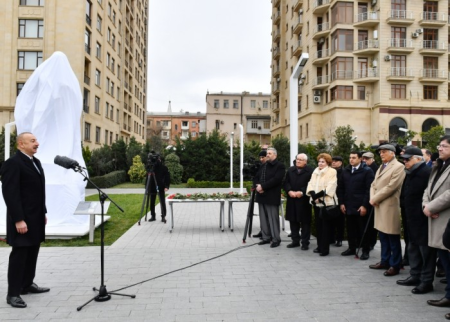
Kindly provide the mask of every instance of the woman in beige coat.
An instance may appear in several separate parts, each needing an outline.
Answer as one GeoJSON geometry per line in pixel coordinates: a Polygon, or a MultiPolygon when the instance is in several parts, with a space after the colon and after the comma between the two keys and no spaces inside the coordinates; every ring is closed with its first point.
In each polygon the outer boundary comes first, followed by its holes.
{"type": "Polygon", "coordinates": [[[310,201],[314,208],[317,243],[318,247],[314,249],[314,253],[320,253],[320,256],[327,256],[329,253],[329,247],[330,225],[329,221],[320,218],[320,207],[323,207],[323,201],[327,206],[338,205],[337,195],[336,197],[337,177],[337,171],[331,167],[332,158],[329,154],[323,153],[318,155],[317,159],[318,161],[318,167],[314,170],[307,188],[307,194],[311,197],[310,201]]]}

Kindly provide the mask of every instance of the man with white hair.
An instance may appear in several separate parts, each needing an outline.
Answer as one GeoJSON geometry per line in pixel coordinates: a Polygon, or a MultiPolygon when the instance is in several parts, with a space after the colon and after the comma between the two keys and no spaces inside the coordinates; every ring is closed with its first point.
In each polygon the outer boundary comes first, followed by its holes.
{"type": "Polygon", "coordinates": [[[262,234],[262,240],[258,245],[262,245],[271,243],[271,248],[277,247],[281,244],[279,217],[279,208],[281,197],[281,188],[285,173],[285,165],[277,160],[277,151],[273,148],[268,148],[267,151],[266,163],[263,164],[255,179],[257,196],[256,194],[256,201],[259,205],[259,210],[262,234]]]}

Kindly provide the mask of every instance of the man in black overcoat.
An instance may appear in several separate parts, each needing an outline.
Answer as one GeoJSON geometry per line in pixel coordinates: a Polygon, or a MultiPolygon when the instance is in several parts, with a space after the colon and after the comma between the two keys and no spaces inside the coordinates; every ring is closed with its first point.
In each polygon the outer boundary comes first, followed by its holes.
{"type": "Polygon", "coordinates": [[[296,165],[289,168],[286,174],[284,185],[284,189],[287,195],[286,214],[286,218],[290,223],[292,243],[286,246],[289,248],[300,247],[300,225],[301,227],[301,238],[302,250],[308,250],[309,246],[310,232],[312,213],[311,205],[309,202],[309,196],[306,195],[306,190],[312,174],[314,170],[307,165],[307,155],[302,153],[296,156],[296,165]]]}
{"type": "Polygon", "coordinates": [[[165,192],[169,191],[170,185],[170,174],[167,167],[162,164],[161,156],[157,155],[157,160],[153,168],[153,172],[150,172],[150,176],[147,176],[147,180],[150,180],[149,192],[150,194],[150,206],[151,216],[148,221],[151,222],[156,220],[155,204],[157,195],[158,195],[160,203],[161,209],[161,221],[165,223],[166,222],[165,218],[167,213],[166,208],[165,192]],[[154,183],[156,179],[156,184],[154,183]]]}
{"type": "Polygon", "coordinates": [[[37,260],[41,242],[45,240],[46,211],[45,198],[45,178],[43,169],[39,160],[33,157],[40,145],[33,134],[26,132],[20,134],[17,138],[18,151],[14,156],[4,162],[0,171],[3,197],[7,208],[7,243],[13,247],[9,258],[7,303],[14,307],[23,308],[27,307],[20,294],[49,292],[49,288],[38,287],[34,282],[37,260]]]}
{"type": "MultiPolygon", "coordinates": [[[[369,226],[367,231],[366,234],[370,244],[370,248],[373,249],[377,242],[378,232],[374,227],[374,216],[372,216],[370,220],[369,226]]],[[[362,154],[362,159],[364,163],[371,168],[374,174],[376,173],[379,167],[374,158],[374,154],[371,152],[366,152],[362,154]]]]}
{"type": "MultiPolygon", "coordinates": [[[[374,179],[374,173],[362,160],[362,152],[352,151],[349,158],[350,163],[343,171],[338,184],[337,192],[341,210],[345,215],[347,225],[348,245],[348,249],[340,254],[343,256],[355,255],[357,248],[361,243],[371,207],[370,202],[370,187],[374,179]]],[[[361,260],[365,260],[369,259],[370,245],[369,239],[365,236],[362,242],[362,251],[361,260]]]]}
{"type": "Polygon", "coordinates": [[[404,200],[404,208],[409,236],[409,241],[407,250],[408,254],[410,269],[410,276],[406,279],[397,281],[397,284],[407,286],[417,286],[411,290],[413,294],[424,294],[433,291],[434,274],[436,266],[437,249],[428,246],[428,219],[423,213],[422,199],[424,192],[427,187],[431,169],[423,160],[421,148],[412,147],[405,150],[404,154],[400,156],[404,160],[406,176],[402,188],[401,198],[404,200]]]}
{"type": "Polygon", "coordinates": [[[266,163],[262,167],[255,179],[256,187],[256,202],[258,202],[262,234],[262,240],[259,245],[269,244],[272,239],[271,248],[278,247],[281,242],[280,234],[279,211],[279,207],[281,199],[281,192],[282,184],[285,174],[285,165],[277,160],[277,151],[273,148],[268,148],[266,163]]]}

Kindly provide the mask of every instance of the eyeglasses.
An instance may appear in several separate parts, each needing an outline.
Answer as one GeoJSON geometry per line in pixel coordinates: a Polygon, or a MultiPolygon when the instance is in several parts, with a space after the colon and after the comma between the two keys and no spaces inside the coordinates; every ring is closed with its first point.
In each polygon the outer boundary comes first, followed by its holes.
{"type": "Polygon", "coordinates": [[[450,145],[441,145],[443,144],[439,145],[436,147],[437,149],[441,148],[445,149],[443,148],[449,148],[450,146],[450,145]]]}
{"type": "Polygon", "coordinates": [[[405,162],[409,162],[411,158],[403,158],[404,163],[405,162]]]}
{"type": "Polygon", "coordinates": [[[307,161],[304,159],[296,159],[296,161],[307,161]]]}

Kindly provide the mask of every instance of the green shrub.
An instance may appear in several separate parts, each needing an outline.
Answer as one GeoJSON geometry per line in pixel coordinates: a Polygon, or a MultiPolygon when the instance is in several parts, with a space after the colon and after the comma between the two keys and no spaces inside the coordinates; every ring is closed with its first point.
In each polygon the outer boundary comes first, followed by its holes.
{"type": "Polygon", "coordinates": [[[133,157],[133,163],[130,168],[128,172],[128,174],[132,183],[143,183],[146,176],[146,172],[145,167],[141,160],[141,156],[137,155],[133,157]]]}
{"type": "MultiPolygon", "coordinates": [[[[91,181],[100,188],[108,188],[117,185],[126,181],[126,175],[125,171],[121,170],[119,171],[114,171],[105,175],[101,176],[93,177],[90,178],[91,181]]],[[[87,188],[94,188],[94,186],[89,182],[88,181],[87,188]]]]}
{"type": "Polygon", "coordinates": [[[187,187],[189,188],[193,186],[195,182],[195,179],[193,178],[189,178],[187,182],[187,187]]]}
{"type": "MultiPolygon", "coordinates": [[[[231,187],[229,182],[209,181],[196,181],[192,178],[189,178],[187,184],[187,188],[227,188],[231,187]]],[[[247,188],[249,185],[251,188],[252,182],[248,181],[246,181],[242,184],[244,184],[244,188],[247,188]]],[[[238,188],[241,184],[238,182],[233,182],[233,186],[234,188],[238,188]]]]}

